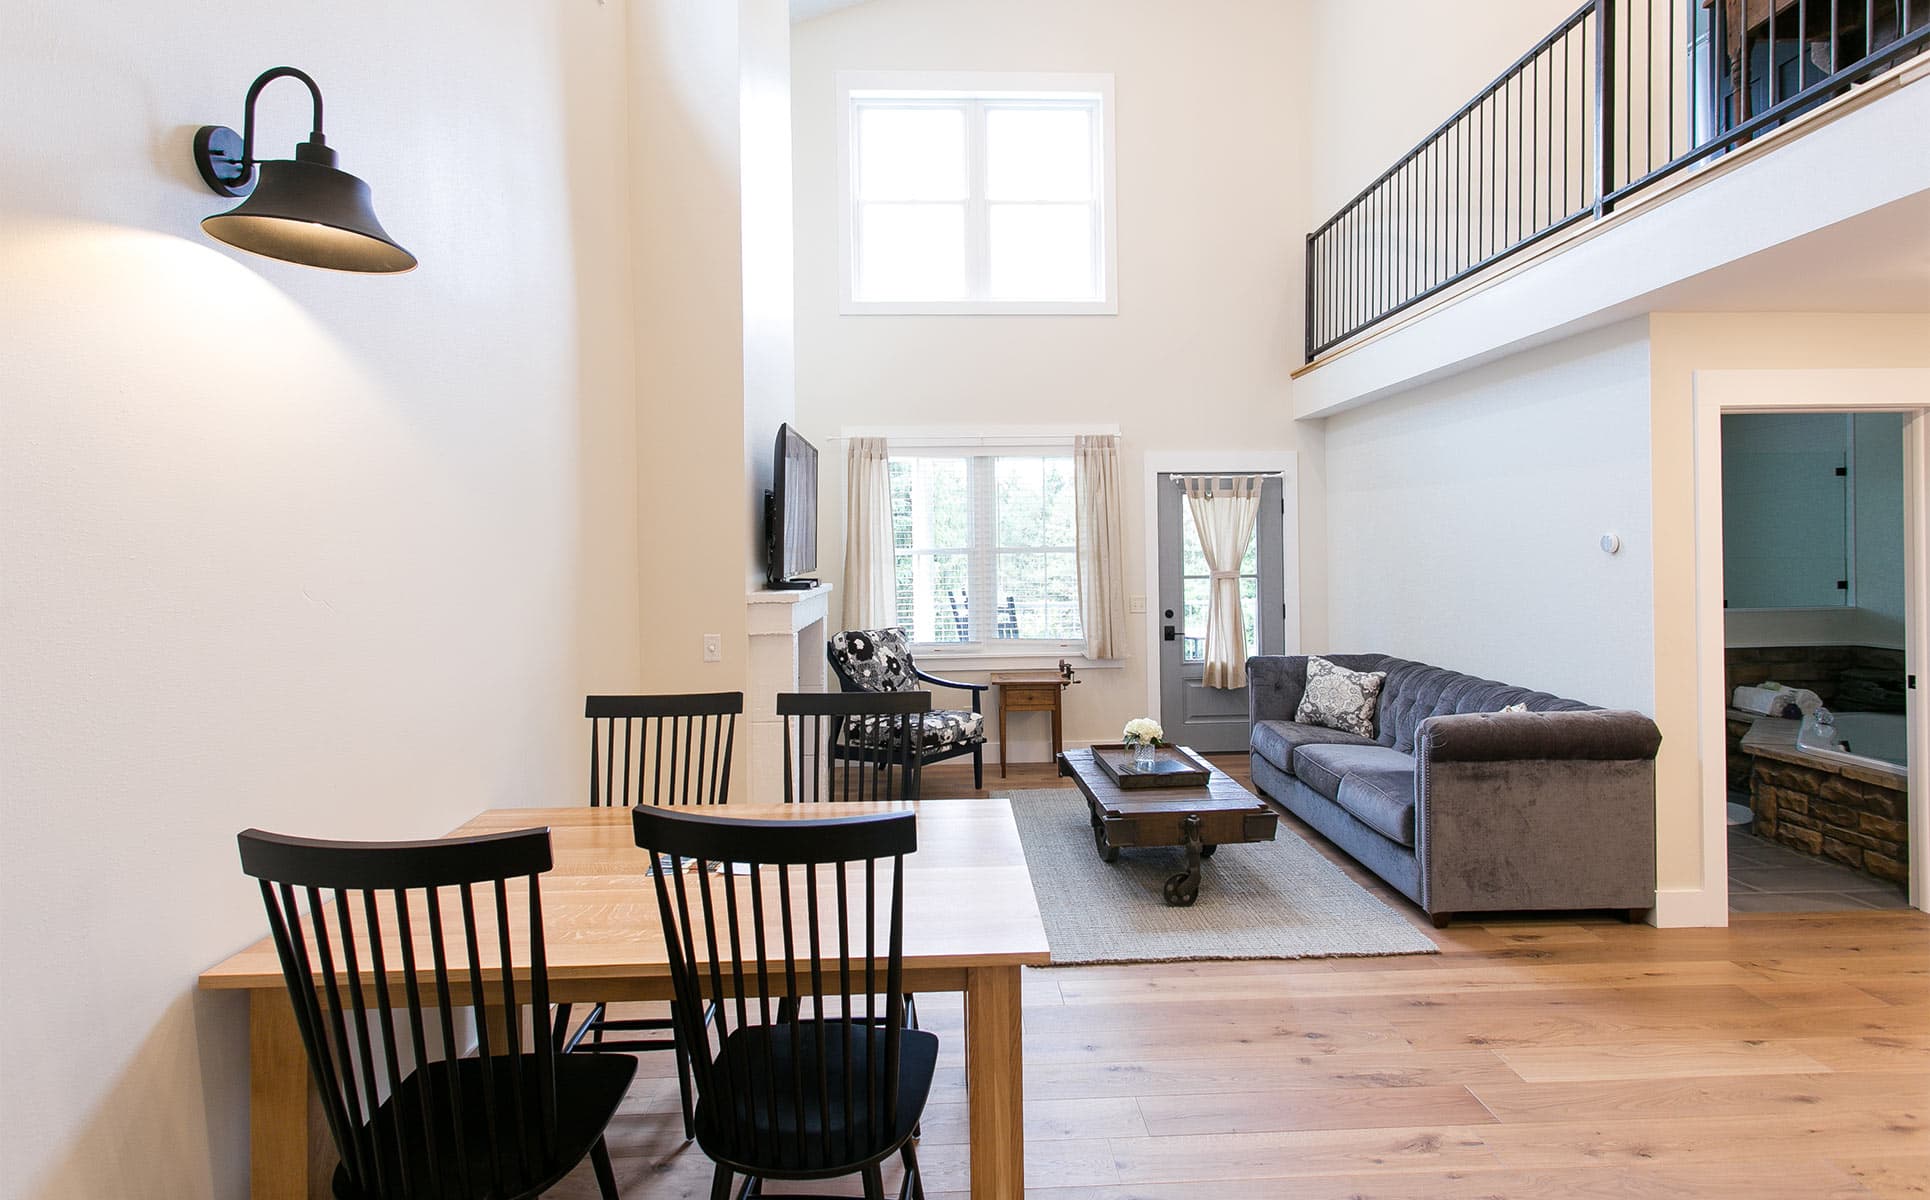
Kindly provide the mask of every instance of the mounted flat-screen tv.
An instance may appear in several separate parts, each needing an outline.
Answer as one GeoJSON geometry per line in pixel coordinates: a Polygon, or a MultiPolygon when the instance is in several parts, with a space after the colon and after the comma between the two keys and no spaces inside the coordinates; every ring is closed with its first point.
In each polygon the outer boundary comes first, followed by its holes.
{"type": "Polygon", "coordinates": [[[800,577],[817,570],[818,451],[786,423],[777,431],[774,454],[772,489],[765,493],[767,581],[771,589],[801,590],[815,586],[816,580],[800,577]]]}

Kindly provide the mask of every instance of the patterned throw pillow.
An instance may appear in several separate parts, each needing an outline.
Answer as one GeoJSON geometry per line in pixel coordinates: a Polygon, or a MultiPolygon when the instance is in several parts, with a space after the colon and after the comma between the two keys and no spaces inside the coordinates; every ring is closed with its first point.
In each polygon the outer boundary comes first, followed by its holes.
{"type": "Polygon", "coordinates": [[[1518,702],[1506,706],[1500,711],[1504,713],[1525,713],[1529,711],[1525,702],[1518,702]]]}
{"type": "Polygon", "coordinates": [[[1297,722],[1330,728],[1371,738],[1376,735],[1377,700],[1386,678],[1385,672],[1355,672],[1320,657],[1309,657],[1306,684],[1295,718],[1297,722]]]}

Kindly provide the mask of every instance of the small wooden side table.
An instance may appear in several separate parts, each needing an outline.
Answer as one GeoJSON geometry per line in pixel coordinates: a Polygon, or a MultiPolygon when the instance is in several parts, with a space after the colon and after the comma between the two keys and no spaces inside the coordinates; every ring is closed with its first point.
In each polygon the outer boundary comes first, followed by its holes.
{"type": "Polygon", "coordinates": [[[1049,712],[1051,716],[1052,753],[1055,763],[1063,750],[1062,737],[1062,693],[1069,683],[1057,671],[1036,671],[992,672],[990,681],[998,686],[999,773],[1001,778],[1006,777],[1006,716],[1008,712],[1049,712]]]}

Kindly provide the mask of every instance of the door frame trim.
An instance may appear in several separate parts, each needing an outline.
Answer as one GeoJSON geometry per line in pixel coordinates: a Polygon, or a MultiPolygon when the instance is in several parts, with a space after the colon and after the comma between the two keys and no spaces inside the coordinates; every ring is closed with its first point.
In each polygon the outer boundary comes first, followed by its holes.
{"type": "MultiPolygon", "coordinates": [[[[1921,598],[1930,594],[1930,489],[1922,485],[1930,455],[1930,409],[1921,402],[1930,388],[1930,368],[1830,368],[1695,370],[1692,381],[1695,585],[1696,701],[1701,878],[1698,887],[1666,889],[1658,897],[1658,926],[1724,926],[1729,922],[1725,713],[1729,698],[1725,676],[1726,614],[1723,604],[1721,417],[1726,413],[1905,412],[1905,670],[1921,674],[1930,660],[1930,623],[1920,618],[1921,598]]],[[[1909,901],[1915,909],[1930,910],[1930,796],[1930,710],[1920,689],[1907,703],[1909,901]]]]}
{"type": "Polygon", "coordinates": [[[1161,708],[1161,677],[1158,540],[1158,478],[1161,474],[1279,472],[1285,509],[1281,521],[1282,590],[1286,611],[1284,637],[1285,653],[1295,654],[1301,651],[1302,606],[1300,596],[1298,474],[1296,452],[1280,450],[1254,451],[1159,451],[1144,454],[1142,484],[1144,514],[1142,543],[1144,575],[1147,714],[1157,714],[1161,708]]]}

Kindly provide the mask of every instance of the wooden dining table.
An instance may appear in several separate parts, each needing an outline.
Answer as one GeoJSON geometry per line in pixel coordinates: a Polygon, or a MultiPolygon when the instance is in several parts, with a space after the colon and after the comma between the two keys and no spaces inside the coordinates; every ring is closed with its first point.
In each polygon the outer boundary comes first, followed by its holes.
{"type": "MultiPolygon", "coordinates": [[[[918,850],[905,861],[904,988],[913,993],[963,992],[972,1200],[1018,1200],[1024,1189],[1020,967],[1047,963],[1049,950],[1009,801],[1002,799],[944,799],[917,803],[729,804],[731,817],[784,820],[907,809],[918,812],[918,850]]],[[[628,808],[488,809],[450,833],[459,836],[541,827],[551,830],[554,866],[541,880],[551,1000],[556,1003],[663,1001],[670,997],[669,971],[647,859],[634,843],[628,808]]],[[[334,1154],[274,947],[266,938],[201,974],[202,989],[247,991],[250,999],[251,1195],[258,1200],[328,1197],[334,1154]]]]}

